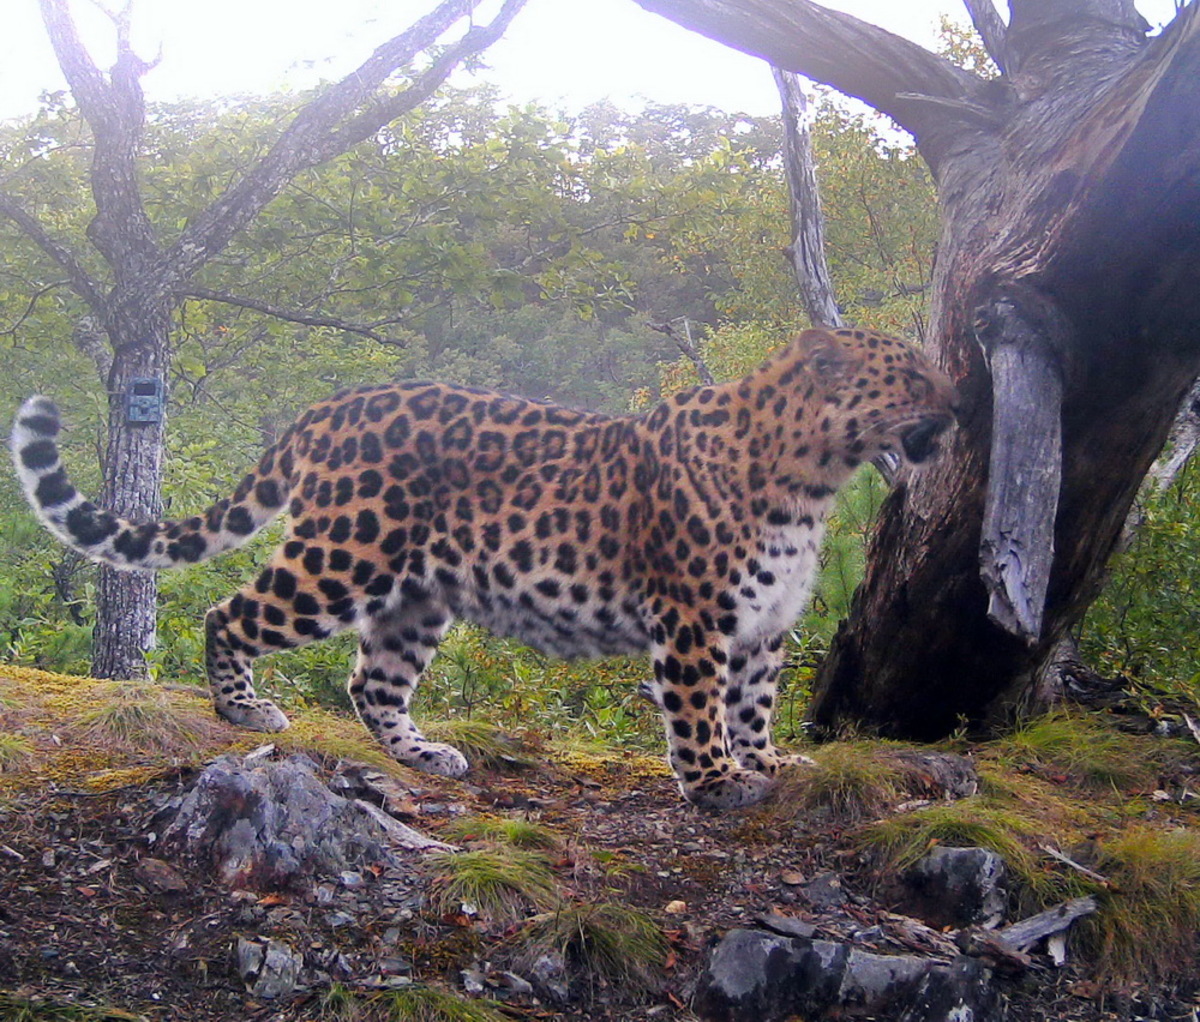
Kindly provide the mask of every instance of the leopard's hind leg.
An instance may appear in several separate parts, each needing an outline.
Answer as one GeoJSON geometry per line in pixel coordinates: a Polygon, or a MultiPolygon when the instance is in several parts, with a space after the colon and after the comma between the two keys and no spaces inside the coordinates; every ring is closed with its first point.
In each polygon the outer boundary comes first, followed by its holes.
{"type": "Polygon", "coordinates": [[[295,648],[339,632],[354,622],[358,612],[353,600],[347,595],[305,588],[283,553],[279,551],[257,580],[210,610],[206,617],[206,661],[208,678],[216,713],[233,723],[254,730],[273,732],[288,728],[288,719],[274,703],[257,695],[253,684],[252,663],[257,657],[283,649],[295,648]]]}

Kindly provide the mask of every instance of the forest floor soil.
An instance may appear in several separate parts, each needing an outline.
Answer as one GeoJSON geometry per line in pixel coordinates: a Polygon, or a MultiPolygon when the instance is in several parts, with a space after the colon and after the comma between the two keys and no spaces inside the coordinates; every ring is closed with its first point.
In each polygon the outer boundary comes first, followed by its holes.
{"type": "MultiPolygon", "coordinates": [[[[848,840],[846,823],[825,816],[775,832],[770,817],[750,811],[705,814],[684,803],[658,758],[613,751],[500,770],[477,770],[457,781],[406,773],[401,820],[436,839],[465,816],[534,820],[564,839],[550,859],[558,884],[574,901],[612,901],[647,912],[667,936],[668,950],[651,991],[637,994],[600,977],[565,1005],[506,989],[505,972],[521,973],[510,946],[520,927],[487,921],[469,910],[434,912],[425,896],[440,880],[419,852],[399,852],[401,871],[363,869],[356,878],[320,878],[291,892],[255,893],[224,888],[200,864],[172,860],[164,878],[145,864],[156,861],[164,807],[174,805],[198,774],[199,763],[171,765],[139,753],[109,760],[97,776],[33,771],[0,787],[0,1019],[17,1004],[46,1005],[46,1017],[177,1022],[292,1021],[343,1018],[330,1007],[325,986],[268,1001],[249,992],[236,966],[239,939],[273,938],[322,963],[347,995],[359,994],[367,1005],[396,974],[464,996],[464,969],[485,977],[486,997],[505,1017],[519,1020],[691,1020],[690,997],[710,947],[726,931],[774,914],[814,925],[818,936],[849,940],[868,950],[907,952],[870,861],[848,840]],[[811,882],[833,877],[846,897],[817,899],[811,882]],[[51,1006],[95,1009],[82,1015],[52,1014],[51,1006]]],[[[1078,956],[1057,970],[1041,955],[1025,977],[1002,981],[1011,1021],[1194,1018],[1195,1006],[1173,998],[1123,997],[1103,992],[1078,956]]]]}

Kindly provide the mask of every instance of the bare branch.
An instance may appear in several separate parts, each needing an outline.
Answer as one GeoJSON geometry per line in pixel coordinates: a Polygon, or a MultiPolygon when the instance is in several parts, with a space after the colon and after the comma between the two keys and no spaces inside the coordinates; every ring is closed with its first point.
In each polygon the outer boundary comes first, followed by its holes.
{"type": "Polygon", "coordinates": [[[39,0],[42,16],[50,41],[73,96],[88,120],[105,117],[110,99],[109,83],[84,46],[65,0],[39,0]]]}
{"type": "Polygon", "coordinates": [[[1161,491],[1170,487],[1200,446],[1200,379],[1198,377],[1182,402],[1169,438],[1170,455],[1159,460],[1150,471],[1149,476],[1155,489],[1161,491]]]}
{"type": "Polygon", "coordinates": [[[986,82],[917,45],[846,14],[829,10],[807,0],[636,0],[644,8],[727,45],[759,57],[784,70],[795,71],[858,98],[887,114],[915,135],[932,167],[944,146],[936,141],[947,133],[957,134],[958,120],[946,109],[900,97],[905,92],[987,104],[986,82]]]}
{"type": "Polygon", "coordinates": [[[80,38],[66,0],[39,0],[45,27],[59,63],[95,139],[91,181],[97,211],[88,235],[116,272],[118,283],[144,283],[145,272],[159,252],[142,199],[137,161],[144,121],[144,97],[139,80],[151,66],[136,56],[130,46],[127,8],[114,18],[117,35],[117,59],[108,78],[98,68],[80,38]]]}
{"type": "Polygon", "coordinates": [[[975,28],[982,40],[985,49],[1002,74],[1006,71],[1007,59],[1007,28],[994,4],[994,0],[964,0],[964,4],[975,28]]]}
{"type": "Polygon", "coordinates": [[[715,378],[692,338],[689,323],[685,316],[679,320],[659,323],[646,323],[650,329],[664,334],[672,339],[683,354],[693,363],[702,384],[709,386],[715,385],[715,378]],[[673,322],[683,322],[683,333],[676,331],[673,322]]]}
{"type": "Polygon", "coordinates": [[[0,214],[13,222],[58,265],[66,272],[71,286],[88,304],[93,310],[99,312],[103,306],[104,298],[99,286],[86,271],[73,252],[64,244],[51,237],[39,220],[22,208],[15,199],[0,192],[0,214]]]}
{"type": "Polygon", "coordinates": [[[392,74],[430,48],[455,23],[471,12],[482,0],[444,0],[436,9],[414,24],[410,29],[379,47],[367,61],[304,107],[264,157],[191,222],[167,255],[160,273],[168,289],[187,279],[259,213],[298,172],[321,163],[362,140],[427,99],[463,59],[483,50],[501,34],[527,0],[507,0],[492,22],[485,26],[473,26],[395,97],[379,98],[378,93],[392,74]]]}
{"type": "Polygon", "coordinates": [[[32,314],[41,298],[52,291],[65,285],[69,285],[70,281],[53,281],[34,290],[25,308],[10,326],[0,329],[0,335],[14,336],[21,326],[32,314]]]}
{"type": "Polygon", "coordinates": [[[781,98],[784,130],[784,164],[789,192],[793,240],[787,251],[809,319],[814,326],[843,326],[825,256],[824,219],[820,202],[810,135],[805,120],[808,105],[797,75],[772,67],[772,73],[781,98]]]}
{"type": "Polygon", "coordinates": [[[466,58],[485,49],[498,40],[527,0],[506,0],[504,7],[487,26],[474,26],[456,43],[447,48],[419,78],[401,93],[379,99],[358,116],[330,136],[330,155],[335,155],[368,138],[383,127],[412,110],[431,96],[455,68],[466,58]]]}
{"type": "Polygon", "coordinates": [[[176,297],[212,301],[255,311],[286,321],[314,327],[326,327],[363,336],[382,344],[397,347],[405,346],[403,341],[383,335],[371,326],[353,322],[330,316],[308,313],[275,305],[255,299],[197,287],[188,287],[174,292],[176,297]]]}

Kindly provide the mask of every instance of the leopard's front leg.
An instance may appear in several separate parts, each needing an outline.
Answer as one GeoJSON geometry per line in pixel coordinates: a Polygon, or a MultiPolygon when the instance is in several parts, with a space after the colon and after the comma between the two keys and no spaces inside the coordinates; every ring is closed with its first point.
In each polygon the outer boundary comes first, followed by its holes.
{"type": "Polygon", "coordinates": [[[782,767],[795,764],[812,764],[806,756],[782,754],[775,748],[772,737],[772,719],[778,697],[778,680],[784,660],[784,634],[746,644],[735,641],[731,644],[728,668],[728,684],[725,692],[726,720],[730,750],[741,766],[774,777],[782,767]]]}
{"type": "Polygon", "coordinates": [[[727,684],[728,656],[723,634],[705,628],[702,622],[671,610],[662,615],[654,632],[654,697],[663,714],[670,763],[685,798],[704,809],[724,809],[750,805],[762,801],[773,785],[772,779],[764,773],[744,768],[730,753],[726,720],[725,692],[727,684]]]}

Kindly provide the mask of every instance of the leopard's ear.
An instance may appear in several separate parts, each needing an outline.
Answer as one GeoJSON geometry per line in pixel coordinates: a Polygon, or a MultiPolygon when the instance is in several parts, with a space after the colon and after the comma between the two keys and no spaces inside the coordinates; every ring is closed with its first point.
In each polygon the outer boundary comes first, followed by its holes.
{"type": "Polygon", "coordinates": [[[797,340],[797,345],[801,359],[815,377],[826,383],[832,384],[845,378],[853,371],[854,362],[845,347],[831,331],[821,328],[813,328],[803,332],[797,340]]]}

